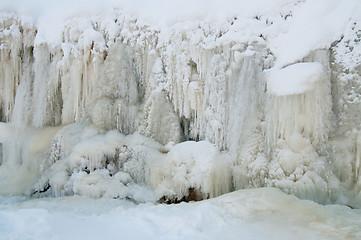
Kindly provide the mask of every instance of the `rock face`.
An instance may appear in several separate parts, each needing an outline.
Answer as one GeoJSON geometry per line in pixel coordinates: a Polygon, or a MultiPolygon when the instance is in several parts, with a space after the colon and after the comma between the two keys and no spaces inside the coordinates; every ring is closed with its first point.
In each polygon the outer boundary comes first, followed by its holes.
{"type": "Polygon", "coordinates": [[[119,10],[106,18],[82,17],[72,18],[65,22],[58,42],[45,41],[36,25],[25,22],[18,15],[3,14],[0,23],[0,130],[1,153],[0,180],[1,194],[51,194],[57,196],[73,194],[82,195],[137,198],[137,188],[150,187],[154,199],[199,199],[212,197],[237,189],[255,187],[274,186],[300,197],[324,203],[337,202],[359,207],[361,203],[361,127],[361,25],[355,16],[345,24],[340,36],[328,39],[329,45],[311,48],[301,58],[288,62],[271,40],[276,28],[299,21],[300,17],[292,17],[292,11],[304,5],[299,3],[284,10],[290,14],[274,14],[252,17],[250,23],[263,26],[248,36],[243,18],[227,18],[220,24],[213,25],[206,21],[189,24],[180,27],[175,24],[165,29],[143,23],[119,10]],[[238,38],[242,32],[246,37],[238,38]]]}

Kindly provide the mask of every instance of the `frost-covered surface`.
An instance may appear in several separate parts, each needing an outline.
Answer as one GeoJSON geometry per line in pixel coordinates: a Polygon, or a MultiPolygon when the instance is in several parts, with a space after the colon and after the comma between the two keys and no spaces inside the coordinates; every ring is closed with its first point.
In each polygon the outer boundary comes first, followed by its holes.
{"type": "Polygon", "coordinates": [[[323,206],[310,201],[301,200],[283,193],[277,189],[269,189],[256,189],[242,190],[213,199],[195,203],[183,203],[175,205],[155,205],[150,203],[137,205],[126,200],[100,199],[96,200],[83,197],[44,198],[40,199],[0,198],[0,239],[35,239],[39,240],[76,239],[186,239],[251,239],[255,240],[274,239],[344,240],[356,240],[361,238],[361,210],[352,210],[345,206],[323,206]]]}
{"type": "Polygon", "coordinates": [[[361,207],[361,150],[360,15],[361,9],[359,0],[340,1],[336,0],[218,1],[118,1],[66,1],[59,3],[39,0],[31,3],[20,1],[0,4],[0,151],[0,195],[57,196],[79,195],[100,198],[130,198],[137,202],[173,201],[211,198],[236,189],[270,186],[279,188],[288,193],[322,203],[338,203],[361,207]]]}

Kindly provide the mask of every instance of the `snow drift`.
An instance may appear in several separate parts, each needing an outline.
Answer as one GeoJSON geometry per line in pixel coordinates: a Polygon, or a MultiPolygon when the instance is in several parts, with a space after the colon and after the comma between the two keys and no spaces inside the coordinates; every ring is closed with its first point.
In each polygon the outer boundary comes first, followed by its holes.
{"type": "Polygon", "coordinates": [[[224,11],[216,11],[219,7],[216,1],[207,7],[179,8],[180,1],[175,1],[162,8],[157,0],[148,12],[149,3],[137,8],[128,1],[111,2],[97,9],[98,4],[92,3],[87,14],[78,10],[51,11],[52,5],[46,11],[35,14],[3,3],[0,21],[0,113],[1,124],[0,193],[57,196],[78,194],[96,197],[131,198],[137,201],[156,201],[162,198],[173,201],[209,198],[241,188],[273,186],[300,197],[324,203],[336,202],[361,207],[360,118],[360,81],[361,27],[360,4],[356,1],[275,1],[230,1],[225,2],[224,11]]]}

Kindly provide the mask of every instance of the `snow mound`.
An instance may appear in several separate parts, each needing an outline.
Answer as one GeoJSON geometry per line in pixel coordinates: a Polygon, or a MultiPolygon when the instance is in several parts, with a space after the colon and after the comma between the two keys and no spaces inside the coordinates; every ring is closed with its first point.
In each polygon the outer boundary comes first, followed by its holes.
{"type": "Polygon", "coordinates": [[[279,96],[291,95],[304,93],[305,92],[314,89],[316,83],[325,75],[322,64],[317,62],[307,62],[305,63],[299,63],[291,65],[279,70],[272,70],[269,77],[267,86],[269,91],[273,94],[279,96]]]}

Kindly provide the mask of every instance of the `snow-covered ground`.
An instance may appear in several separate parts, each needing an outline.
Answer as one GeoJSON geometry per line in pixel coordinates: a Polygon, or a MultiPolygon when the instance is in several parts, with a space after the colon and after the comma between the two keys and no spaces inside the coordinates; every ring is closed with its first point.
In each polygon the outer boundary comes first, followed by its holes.
{"type": "Polygon", "coordinates": [[[0,240],[23,240],[27,239],[46,240],[61,240],[65,239],[74,240],[82,239],[93,240],[102,239],[106,240],[119,239],[162,239],[166,240],[177,239],[217,240],[222,239],[271,240],[357,240],[361,238],[361,210],[353,210],[345,206],[323,206],[307,200],[301,200],[283,193],[277,189],[267,188],[242,190],[221,196],[210,200],[172,205],[146,203],[137,205],[129,200],[109,199],[91,199],[79,196],[54,198],[29,199],[18,197],[0,197],[0,240]]]}

